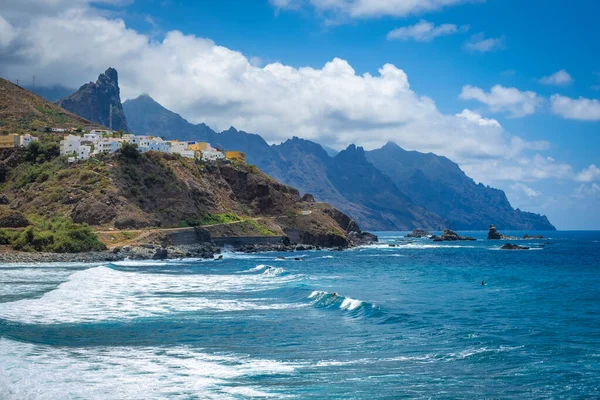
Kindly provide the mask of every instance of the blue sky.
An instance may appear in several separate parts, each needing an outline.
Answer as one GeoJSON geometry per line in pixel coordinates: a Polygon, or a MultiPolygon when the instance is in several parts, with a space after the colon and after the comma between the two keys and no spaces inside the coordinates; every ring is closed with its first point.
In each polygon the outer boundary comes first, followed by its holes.
{"type": "Polygon", "coordinates": [[[43,83],[75,87],[94,78],[110,64],[120,71],[123,98],[134,97],[144,91],[193,122],[205,122],[219,130],[231,125],[263,135],[269,142],[278,142],[295,134],[341,149],[352,141],[371,149],[391,139],[408,148],[446,155],[456,161],[476,180],[504,189],[514,206],[548,215],[552,222],[562,229],[600,229],[600,169],[600,135],[600,83],[599,4],[591,1],[439,0],[307,0],[133,1],[107,0],[100,3],[55,1],[57,7],[39,7],[39,0],[8,0],[8,6],[0,14],[0,32],[7,31],[3,50],[31,58],[0,64],[0,74],[10,79],[35,73],[43,83]],[[59,52],[71,62],[62,64],[51,52],[59,52]],[[38,27],[27,44],[27,26],[38,27]],[[394,66],[385,73],[380,70],[386,63],[394,66]],[[295,98],[288,106],[278,99],[295,98]],[[31,55],[37,52],[39,60],[33,65],[31,55]],[[315,74],[327,75],[313,80],[315,74]]]}

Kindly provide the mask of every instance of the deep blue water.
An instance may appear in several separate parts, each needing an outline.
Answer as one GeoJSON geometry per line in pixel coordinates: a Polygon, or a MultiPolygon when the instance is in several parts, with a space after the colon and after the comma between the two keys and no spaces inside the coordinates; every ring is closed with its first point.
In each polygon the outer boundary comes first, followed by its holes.
{"type": "MultiPolygon", "coordinates": [[[[281,254],[289,260],[277,260],[277,253],[251,255],[226,253],[224,261],[130,262],[101,265],[0,265],[0,399],[63,399],[244,398],[259,397],[387,399],[408,398],[598,398],[600,394],[600,232],[547,232],[550,239],[518,241],[537,248],[529,251],[498,251],[501,242],[434,243],[430,241],[403,239],[400,233],[379,233],[383,244],[340,252],[321,251],[281,254]],[[289,257],[304,257],[304,261],[291,261],[289,257]]],[[[465,233],[484,239],[484,232],[465,233]]]]}

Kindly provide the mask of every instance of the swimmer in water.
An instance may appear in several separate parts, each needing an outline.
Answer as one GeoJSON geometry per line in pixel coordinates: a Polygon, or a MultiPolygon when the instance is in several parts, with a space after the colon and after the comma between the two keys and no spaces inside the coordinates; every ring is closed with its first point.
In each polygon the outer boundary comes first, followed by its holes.
{"type": "Polygon", "coordinates": [[[484,287],[486,285],[484,280],[483,282],[482,280],[482,283],[481,283],[484,287]]]}
{"type": "Polygon", "coordinates": [[[331,296],[332,300],[336,298],[337,297],[337,293],[335,292],[331,294],[333,295],[331,296]]]}

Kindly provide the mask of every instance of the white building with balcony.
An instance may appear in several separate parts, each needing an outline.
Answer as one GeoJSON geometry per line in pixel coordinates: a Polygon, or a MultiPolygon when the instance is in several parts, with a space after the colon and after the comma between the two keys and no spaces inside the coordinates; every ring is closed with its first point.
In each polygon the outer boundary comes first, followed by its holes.
{"type": "Polygon", "coordinates": [[[81,137],[73,135],[67,135],[60,143],[60,155],[71,155],[77,153],[80,145],[81,137]]]}

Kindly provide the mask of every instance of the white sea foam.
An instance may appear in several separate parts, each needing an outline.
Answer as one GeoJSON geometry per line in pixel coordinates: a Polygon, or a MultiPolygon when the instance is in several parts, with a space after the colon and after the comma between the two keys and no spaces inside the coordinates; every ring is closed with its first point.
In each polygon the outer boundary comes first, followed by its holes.
{"type": "Polygon", "coordinates": [[[208,398],[266,397],[275,396],[263,388],[246,384],[240,385],[237,380],[248,376],[295,373],[297,366],[293,364],[230,354],[222,355],[207,354],[199,350],[186,347],[164,348],[155,347],[71,348],[61,348],[17,342],[0,338],[0,398],[9,400],[16,399],[39,399],[44,400],[70,398],[101,399],[208,398]]]}
{"type": "Polygon", "coordinates": [[[356,309],[362,305],[364,305],[362,301],[350,298],[345,298],[339,308],[343,310],[347,310],[351,311],[356,309]]]}
{"type": "Polygon", "coordinates": [[[244,271],[239,272],[239,273],[243,273],[258,272],[270,267],[270,266],[263,264],[261,264],[249,269],[244,271]]]}
{"type": "Polygon", "coordinates": [[[283,268],[279,267],[280,268],[268,267],[263,273],[263,275],[270,276],[278,276],[283,274],[287,271],[283,268]]]}
{"type": "Polygon", "coordinates": [[[273,303],[264,299],[227,299],[208,297],[212,293],[224,293],[260,291],[276,287],[297,278],[292,276],[238,275],[156,274],[117,271],[107,267],[102,266],[76,272],[54,290],[47,292],[42,297],[0,304],[0,318],[19,322],[48,324],[53,323],[92,322],[110,320],[160,316],[176,312],[189,312],[194,311],[217,312],[293,308],[295,305],[273,303]]]}

